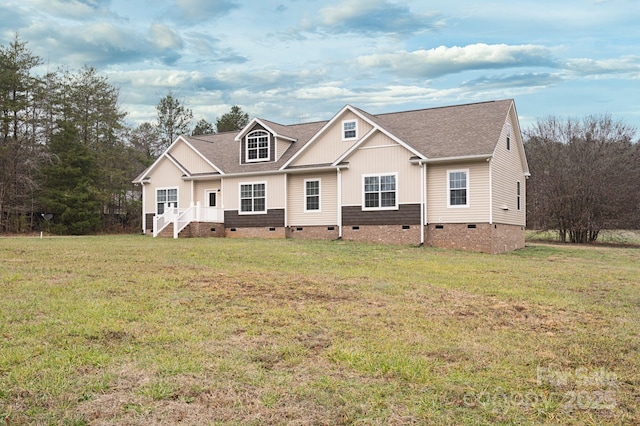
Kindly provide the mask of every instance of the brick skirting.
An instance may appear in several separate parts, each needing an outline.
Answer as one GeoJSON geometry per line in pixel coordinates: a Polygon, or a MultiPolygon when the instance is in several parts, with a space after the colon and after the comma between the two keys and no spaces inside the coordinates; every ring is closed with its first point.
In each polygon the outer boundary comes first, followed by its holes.
{"type": "Polygon", "coordinates": [[[343,226],[342,236],[344,240],[360,241],[378,243],[403,244],[411,244],[416,245],[420,244],[420,225],[365,225],[361,226],[355,225],[343,226]]]}
{"type": "Polygon", "coordinates": [[[426,237],[426,245],[434,247],[482,252],[495,254],[510,251],[525,247],[524,227],[513,225],[480,223],[458,224],[444,223],[442,224],[431,224],[427,225],[426,237]]]}
{"type": "Polygon", "coordinates": [[[287,227],[286,236],[288,238],[311,239],[328,239],[330,240],[339,238],[339,228],[336,224],[332,226],[311,226],[291,227],[287,227]]]}
{"type": "Polygon", "coordinates": [[[226,227],[224,236],[228,238],[286,238],[286,229],[283,227],[246,227],[242,228],[238,227],[226,227]]]}
{"type": "MultiPolygon", "coordinates": [[[[460,224],[440,223],[425,226],[425,246],[491,253],[496,254],[524,248],[525,244],[524,227],[514,225],[479,223],[460,224]]],[[[337,239],[339,235],[339,227],[335,225],[324,226],[278,227],[225,227],[223,223],[193,222],[180,233],[180,237],[216,237],[239,238],[290,238],[313,239],[337,239]]],[[[379,243],[420,245],[420,225],[351,225],[342,227],[342,239],[347,240],[379,243]]],[[[173,227],[170,223],[159,236],[170,238],[173,234],[173,227]]]]}

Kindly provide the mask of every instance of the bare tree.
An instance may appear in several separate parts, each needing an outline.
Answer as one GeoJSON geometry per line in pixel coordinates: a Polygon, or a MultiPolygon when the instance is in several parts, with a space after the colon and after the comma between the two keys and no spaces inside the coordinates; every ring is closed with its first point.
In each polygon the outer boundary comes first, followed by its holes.
{"type": "Polygon", "coordinates": [[[527,131],[525,147],[532,176],[528,183],[528,216],[529,226],[541,229],[554,229],[558,231],[560,240],[581,243],[594,242],[601,230],[632,226],[640,198],[640,164],[637,147],[633,142],[636,130],[622,122],[613,120],[610,115],[587,116],[581,120],[575,119],[562,120],[555,117],[549,117],[540,121],[527,131]]]}
{"type": "Polygon", "coordinates": [[[0,46],[0,231],[23,232],[32,225],[33,218],[34,192],[37,187],[36,175],[44,150],[38,139],[38,127],[35,111],[35,94],[39,92],[40,80],[31,75],[32,69],[41,63],[41,59],[33,55],[17,35],[7,48],[0,46]]]}

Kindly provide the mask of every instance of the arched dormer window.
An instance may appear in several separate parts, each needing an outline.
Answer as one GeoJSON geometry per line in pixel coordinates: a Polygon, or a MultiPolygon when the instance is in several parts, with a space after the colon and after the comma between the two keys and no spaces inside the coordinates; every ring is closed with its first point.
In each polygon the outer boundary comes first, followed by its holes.
{"type": "Polygon", "coordinates": [[[246,158],[246,162],[251,162],[268,161],[270,158],[270,140],[268,132],[261,130],[256,130],[249,133],[246,137],[246,148],[245,152],[246,158]]]}

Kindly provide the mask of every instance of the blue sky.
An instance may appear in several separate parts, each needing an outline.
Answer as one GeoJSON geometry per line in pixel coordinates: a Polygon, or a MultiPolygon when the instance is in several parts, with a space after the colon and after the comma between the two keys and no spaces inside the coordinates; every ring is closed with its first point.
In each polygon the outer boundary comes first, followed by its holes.
{"type": "Polygon", "coordinates": [[[35,54],[46,60],[39,72],[63,66],[76,71],[85,65],[93,66],[120,90],[120,102],[131,123],[155,120],[155,104],[171,90],[194,112],[194,122],[202,117],[211,122],[237,104],[250,114],[285,124],[329,119],[346,103],[377,113],[514,97],[523,128],[548,115],[578,117],[606,112],[640,129],[640,2],[636,0],[433,1],[345,0],[4,0],[0,5],[0,43],[7,46],[17,32],[35,54]]]}

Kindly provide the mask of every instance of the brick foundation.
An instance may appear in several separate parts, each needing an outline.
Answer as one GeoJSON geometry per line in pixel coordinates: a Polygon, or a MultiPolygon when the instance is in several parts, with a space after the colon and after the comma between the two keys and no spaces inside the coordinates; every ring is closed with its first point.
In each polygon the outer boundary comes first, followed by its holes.
{"type": "Polygon", "coordinates": [[[501,253],[523,248],[525,247],[525,235],[524,226],[509,225],[501,224],[495,224],[492,230],[492,253],[501,253]]]}
{"type": "MultiPolygon", "coordinates": [[[[442,223],[444,224],[430,224],[425,227],[425,246],[490,253],[502,253],[525,247],[524,226],[482,223],[464,224],[442,223]]],[[[326,226],[279,227],[225,227],[223,223],[200,222],[192,222],[181,232],[179,237],[273,238],[336,239],[340,236],[338,225],[326,226]]],[[[349,225],[342,228],[343,239],[348,240],[378,243],[419,245],[420,241],[420,225],[349,225]]],[[[173,237],[173,224],[169,224],[158,236],[162,237],[173,237]]]]}
{"type": "Polygon", "coordinates": [[[403,244],[412,244],[416,245],[420,244],[420,225],[364,225],[362,226],[343,226],[342,236],[344,240],[360,241],[378,243],[403,244]]]}
{"type": "Polygon", "coordinates": [[[291,227],[287,227],[286,234],[286,238],[313,239],[327,239],[331,240],[339,238],[339,228],[336,224],[332,226],[311,226],[291,227]]]}
{"type": "Polygon", "coordinates": [[[510,251],[524,247],[524,227],[512,225],[480,223],[466,224],[456,224],[446,223],[442,224],[431,224],[427,225],[426,236],[426,246],[482,252],[495,254],[510,251]]]}
{"type": "Polygon", "coordinates": [[[282,227],[242,227],[244,228],[226,227],[224,236],[228,238],[286,238],[286,228],[282,227]]]}
{"type": "Polygon", "coordinates": [[[205,222],[193,222],[188,225],[190,229],[190,237],[225,237],[225,228],[223,223],[205,222]]]}

